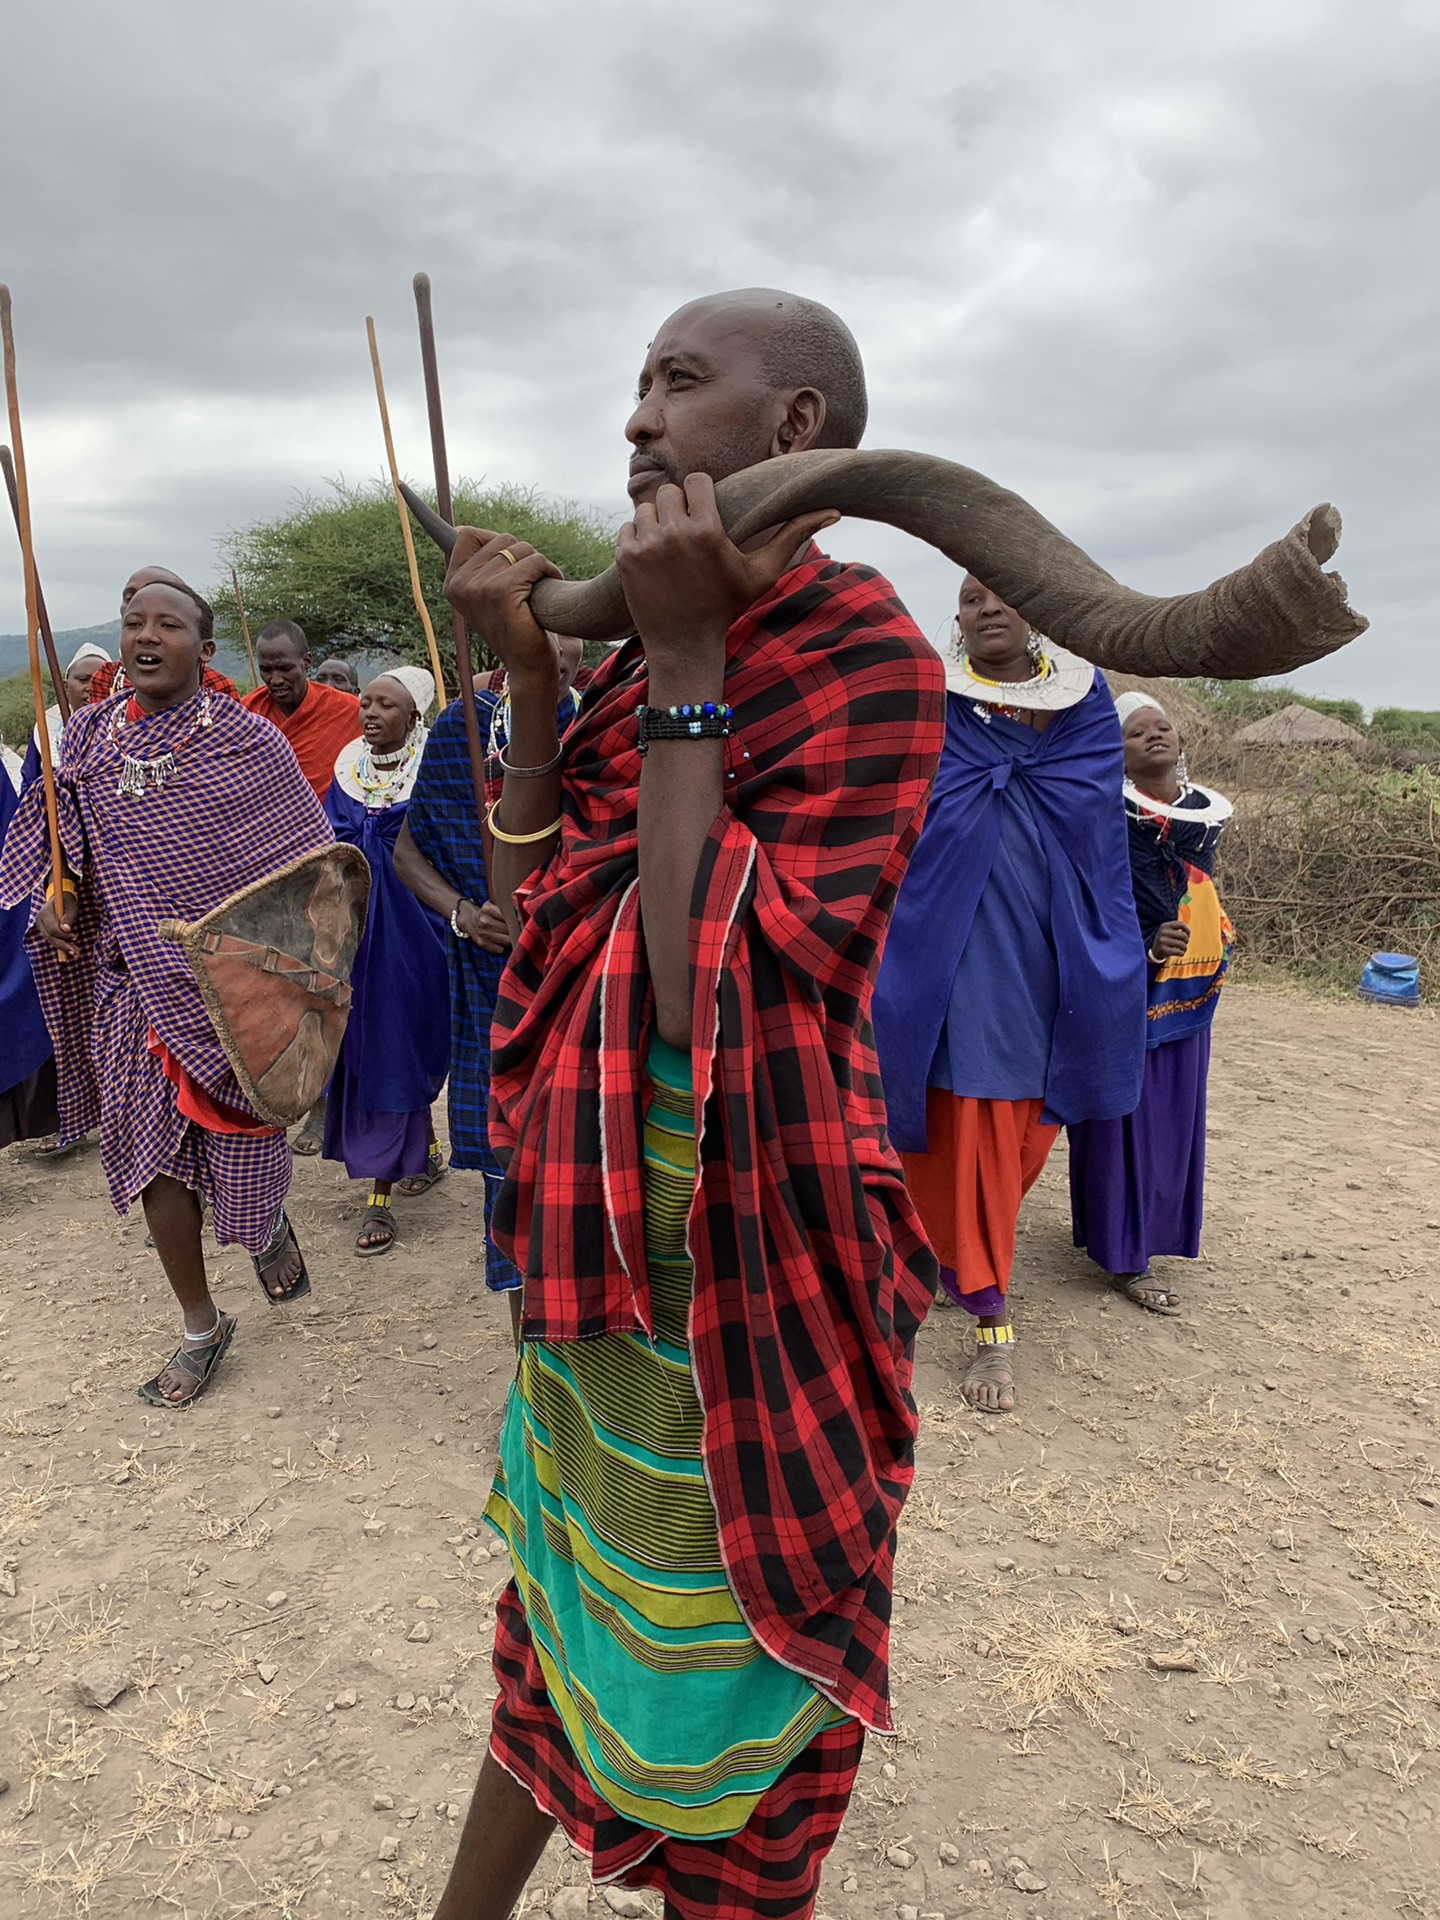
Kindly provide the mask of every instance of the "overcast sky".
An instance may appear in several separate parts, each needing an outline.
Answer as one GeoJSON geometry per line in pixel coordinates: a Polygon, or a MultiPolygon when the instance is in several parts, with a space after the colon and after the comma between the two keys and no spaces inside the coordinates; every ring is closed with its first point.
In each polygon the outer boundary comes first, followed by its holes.
{"type": "MultiPolygon", "coordinates": [[[[966,462],[1022,493],[1119,577],[1154,592],[1193,588],[1249,558],[1319,500],[1334,500],[1346,519],[1338,564],[1373,628],[1346,652],[1298,677],[1313,691],[1440,709],[1437,157],[1440,0],[1213,0],[1181,8],[1142,0],[721,0],[709,7],[636,1],[252,0],[224,9],[154,0],[6,9],[0,166],[0,274],[13,288],[38,555],[56,626],[107,619],[131,567],[155,560],[212,583],[218,537],[336,476],[373,476],[383,460],[362,322],[376,315],[403,467],[429,477],[410,276],[433,276],[453,470],[624,511],[624,425],[645,343],[665,313],[696,293],[754,283],[786,286],[835,305],[860,338],[872,385],[869,445],[923,448],[966,462]]],[[[905,537],[852,521],[826,537],[831,549],[882,565],[929,632],[953,608],[954,569],[905,537]]],[[[0,537],[0,632],[24,626],[17,553],[0,537]]]]}

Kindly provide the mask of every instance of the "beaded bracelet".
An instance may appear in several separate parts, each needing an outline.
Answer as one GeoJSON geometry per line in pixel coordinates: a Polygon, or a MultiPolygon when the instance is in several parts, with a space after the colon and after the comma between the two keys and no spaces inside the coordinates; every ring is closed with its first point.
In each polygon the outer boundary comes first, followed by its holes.
{"type": "Polygon", "coordinates": [[[644,756],[653,742],[660,741],[725,738],[733,733],[733,709],[724,702],[707,701],[672,705],[669,709],[643,705],[636,707],[639,752],[644,756]]]}

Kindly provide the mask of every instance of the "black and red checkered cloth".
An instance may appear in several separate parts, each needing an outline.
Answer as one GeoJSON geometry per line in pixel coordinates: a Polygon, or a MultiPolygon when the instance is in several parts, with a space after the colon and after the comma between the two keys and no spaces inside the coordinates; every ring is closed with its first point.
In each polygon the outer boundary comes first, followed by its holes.
{"type": "Polygon", "coordinates": [[[594,1881],[659,1889],[676,1920],[809,1920],[825,1858],[838,1835],[863,1751],[864,1731],[854,1719],[823,1728],[767,1789],[740,1833],[711,1841],[662,1834],[625,1819],[600,1796],[581,1767],[549,1696],[514,1582],[498,1598],[494,1668],[498,1685],[489,1750],[491,1757],[527,1789],[539,1809],[557,1819],[571,1842],[589,1858],[594,1881]]]}
{"type": "MultiPolygon", "coordinates": [[[[943,666],[882,577],[812,550],[730,629],[725,689],[737,726],[726,747],[726,799],[702,854],[691,913],[695,1107],[702,1119],[699,1186],[689,1230],[695,1273],[690,1349],[705,1420],[703,1450],[728,1578],[757,1641],[867,1727],[889,1731],[888,1636],[896,1523],[913,1475],[912,1347],[938,1274],[888,1140],[869,1011],[880,946],[942,746],[943,666]]],[[[524,1336],[558,1343],[653,1326],[645,1262],[641,1139],[643,1071],[653,1009],[639,916],[636,707],[647,699],[643,655],[632,641],[600,667],[565,742],[562,838],[524,897],[525,926],[500,986],[494,1025],[492,1140],[512,1155],[495,1216],[495,1234],[525,1275],[524,1336]]]]}

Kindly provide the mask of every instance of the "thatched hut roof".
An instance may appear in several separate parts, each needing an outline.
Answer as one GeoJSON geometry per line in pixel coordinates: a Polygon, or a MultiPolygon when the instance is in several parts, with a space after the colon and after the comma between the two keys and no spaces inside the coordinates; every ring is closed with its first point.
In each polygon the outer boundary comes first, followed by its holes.
{"type": "Polygon", "coordinates": [[[1248,726],[1235,736],[1235,745],[1273,747],[1342,746],[1353,749],[1363,744],[1364,736],[1359,730],[1340,720],[1298,703],[1294,703],[1248,726]]]}

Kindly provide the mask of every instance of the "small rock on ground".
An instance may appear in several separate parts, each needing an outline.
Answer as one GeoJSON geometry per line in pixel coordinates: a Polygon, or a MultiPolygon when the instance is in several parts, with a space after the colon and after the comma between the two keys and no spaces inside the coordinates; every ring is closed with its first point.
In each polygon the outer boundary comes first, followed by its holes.
{"type": "Polygon", "coordinates": [[[129,1680],[120,1668],[110,1663],[98,1663],[76,1675],[73,1682],[75,1698],[82,1704],[99,1709],[107,1709],[129,1689],[129,1680]]]}
{"type": "Polygon", "coordinates": [[[650,1920],[650,1909],[638,1894],[621,1888],[607,1887],[602,1891],[602,1899],[611,1912],[621,1916],[623,1920],[650,1920]]]}

